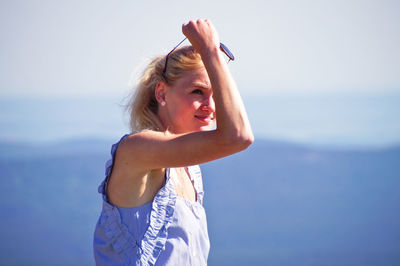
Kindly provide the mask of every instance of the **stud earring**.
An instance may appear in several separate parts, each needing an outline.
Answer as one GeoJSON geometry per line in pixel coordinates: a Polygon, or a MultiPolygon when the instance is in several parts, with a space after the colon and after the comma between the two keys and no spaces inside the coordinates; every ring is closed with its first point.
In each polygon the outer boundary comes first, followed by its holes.
{"type": "Polygon", "coordinates": [[[161,103],[161,107],[162,105],[164,107],[166,104],[165,100],[164,102],[163,100],[161,103]]]}

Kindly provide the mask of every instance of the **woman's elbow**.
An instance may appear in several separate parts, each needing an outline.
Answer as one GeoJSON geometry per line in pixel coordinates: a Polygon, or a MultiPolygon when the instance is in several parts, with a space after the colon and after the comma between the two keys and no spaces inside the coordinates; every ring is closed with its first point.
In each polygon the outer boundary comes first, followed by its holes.
{"type": "Polygon", "coordinates": [[[254,141],[254,136],[252,132],[248,132],[248,133],[241,136],[240,135],[240,139],[239,141],[240,145],[242,148],[242,150],[247,149],[254,141]]]}
{"type": "Polygon", "coordinates": [[[251,131],[247,131],[249,132],[239,132],[236,134],[232,134],[229,138],[228,145],[235,151],[233,152],[238,152],[247,149],[254,141],[254,136],[251,131]]]}

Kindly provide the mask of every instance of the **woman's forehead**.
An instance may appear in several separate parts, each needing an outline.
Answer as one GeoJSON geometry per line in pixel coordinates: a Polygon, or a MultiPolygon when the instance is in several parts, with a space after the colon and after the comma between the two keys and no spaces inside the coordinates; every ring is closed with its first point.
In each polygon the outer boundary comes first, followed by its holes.
{"type": "Polygon", "coordinates": [[[209,78],[207,73],[205,69],[197,69],[199,70],[195,70],[187,71],[185,74],[180,80],[180,84],[186,87],[188,86],[193,87],[202,87],[206,89],[211,89],[210,79],[209,78]]]}

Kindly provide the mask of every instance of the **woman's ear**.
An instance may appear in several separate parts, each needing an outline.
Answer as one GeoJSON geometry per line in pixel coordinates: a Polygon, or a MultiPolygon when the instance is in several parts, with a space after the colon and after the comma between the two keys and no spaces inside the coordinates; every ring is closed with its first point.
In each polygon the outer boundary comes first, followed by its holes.
{"type": "Polygon", "coordinates": [[[165,106],[166,103],[165,98],[165,94],[167,89],[167,85],[164,82],[160,81],[156,84],[155,91],[155,97],[158,103],[159,103],[163,106],[165,106]]]}

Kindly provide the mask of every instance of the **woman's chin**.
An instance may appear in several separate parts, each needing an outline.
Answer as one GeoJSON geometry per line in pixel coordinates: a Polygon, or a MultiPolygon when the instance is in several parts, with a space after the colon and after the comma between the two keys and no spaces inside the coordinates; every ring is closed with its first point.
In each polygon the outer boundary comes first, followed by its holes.
{"type": "Polygon", "coordinates": [[[197,131],[209,131],[213,129],[213,127],[214,129],[213,124],[208,124],[210,125],[204,125],[198,128],[200,129],[197,131]]]}
{"type": "Polygon", "coordinates": [[[192,132],[209,131],[215,129],[215,124],[214,122],[212,123],[207,123],[209,124],[204,123],[200,123],[194,124],[189,128],[183,129],[182,127],[181,130],[178,132],[175,133],[188,133],[192,132]]]}

